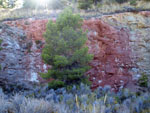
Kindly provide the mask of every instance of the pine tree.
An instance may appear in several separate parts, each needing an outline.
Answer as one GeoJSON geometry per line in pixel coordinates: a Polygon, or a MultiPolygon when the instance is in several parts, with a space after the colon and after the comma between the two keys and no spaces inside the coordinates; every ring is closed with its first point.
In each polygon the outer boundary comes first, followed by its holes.
{"type": "Polygon", "coordinates": [[[54,80],[51,82],[49,82],[49,87],[52,88],[56,89],[60,87],[70,87],[74,85],[79,85],[81,82],[89,85],[88,76],[84,73],[91,67],[87,64],[93,59],[93,55],[89,54],[88,53],[88,47],[85,46],[87,39],[86,33],[81,29],[82,24],[83,20],[81,19],[80,15],[75,15],[69,10],[65,10],[58,18],[55,22],[51,21],[51,20],[48,22],[46,31],[44,35],[46,42],[45,46],[43,49],[42,53],[42,57],[46,64],[52,65],[52,69],[48,70],[48,72],[47,73],[43,73],[42,76],[45,80],[46,79],[52,78],[54,80]]]}

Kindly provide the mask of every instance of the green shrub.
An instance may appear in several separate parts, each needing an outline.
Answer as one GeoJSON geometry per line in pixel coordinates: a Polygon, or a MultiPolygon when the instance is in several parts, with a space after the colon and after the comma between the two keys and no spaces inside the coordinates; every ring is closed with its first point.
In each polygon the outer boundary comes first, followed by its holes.
{"type": "Polygon", "coordinates": [[[86,33],[83,32],[81,28],[82,24],[82,20],[80,16],[81,15],[75,15],[69,10],[65,10],[58,18],[55,23],[51,20],[48,22],[46,31],[44,35],[46,42],[45,46],[43,49],[42,53],[42,57],[46,64],[52,65],[52,69],[51,69],[46,73],[42,74],[42,77],[46,79],[51,78],[52,78],[57,81],[50,82],[48,87],[58,89],[56,88],[61,87],[65,86],[66,87],[70,85],[71,86],[74,84],[78,85],[82,82],[88,84],[89,84],[88,78],[84,73],[90,68],[88,65],[89,61],[91,61],[94,55],[88,54],[88,47],[84,46],[87,39],[86,33]]]}
{"type": "MultiPolygon", "coordinates": [[[[100,87],[97,89],[93,91],[88,87],[84,85],[80,85],[78,89],[75,87],[72,88],[70,92],[69,92],[64,88],[59,89],[55,90],[52,89],[48,90],[48,89],[44,87],[40,87],[40,89],[35,87],[34,90],[27,91],[25,88],[23,93],[23,91],[18,92],[19,90],[16,88],[17,93],[5,94],[1,88],[0,89],[0,113],[150,113],[150,93],[148,92],[141,93],[141,95],[137,96],[135,92],[129,92],[131,91],[126,89],[122,90],[122,89],[115,93],[111,91],[111,89],[105,86],[104,88],[100,87]],[[33,97],[29,95],[34,94],[33,97]]],[[[7,91],[8,89],[9,87],[7,87],[7,91]]],[[[13,85],[11,86],[10,87],[13,87],[13,85]]]]}
{"type": "Polygon", "coordinates": [[[3,40],[1,38],[0,41],[0,52],[2,49],[1,45],[3,40]]]}
{"type": "Polygon", "coordinates": [[[49,87],[54,88],[52,89],[57,89],[59,87],[64,87],[65,85],[63,81],[57,80],[53,80],[53,81],[48,83],[49,87]]]}
{"type": "Polygon", "coordinates": [[[3,41],[4,40],[0,39],[0,46],[1,44],[3,41]]]}
{"type": "Polygon", "coordinates": [[[148,75],[147,75],[143,73],[139,80],[139,85],[142,87],[148,87],[148,75]]]}
{"type": "Polygon", "coordinates": [[[78,3],[79,5],[77,6],[81,9],[83,9],[88,10],[86,9],[91,8],[92,2],[93,4],[92,0],[79,0],[78,3]]]}
{"type": "Polygon", "coordinates": [[[121,4],[129,1],[127,0],[116,0],[116,2],[121,4]]]}
{"type": "MultiPolygon", "coordinates": [[[[1,45],[3,40],[1,38],[0,41],[0,47],[1,45]]],[[[1,46],[0,48],[0,52],[2,50],[1,46]]],[[[2,69],[0,64],[0,71],[2,69]]]]}
{"type": "Polygon", "coordinates": [[[43,42],[40,40],[36,40],[35,42],[37,45],[43,42]]]}
{"type": "Polygon", "coordinates": [[[3,41],[1,38],[0,41],[0,52],[2,49],[1,45],[3,41]]]}
{"type": "Polygon", "coordinates": [[[133,6],[137,5],[136,0],[131,0],[130,3],[130,5],[134,5],[133,6]]]}

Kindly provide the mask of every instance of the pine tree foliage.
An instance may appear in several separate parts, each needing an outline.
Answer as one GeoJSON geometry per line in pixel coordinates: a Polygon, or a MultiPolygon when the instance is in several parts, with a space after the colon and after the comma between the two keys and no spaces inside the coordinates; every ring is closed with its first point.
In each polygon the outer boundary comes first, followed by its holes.
{"type": "Polygon", "coordinates": [[[82,24],[83,20],[81,19],[80,15],[75,15],[69,10],[65,10],[58,18],[55,22],[51,21],[51,20],[48,22],[46,31],[44,35],[46,42],[45,46],[43,49],[42,53],[42,57],[46,64],[52,65],[52,69],[48,70],[48,72],[43,74],[42,75],[43,78],[48,79],[52,77],[53,81],[49,83],[49,87],[52,88],[56,89],[60,87],[65,87],[74,85],[78,85],[82,82],[86,84],[89,84],[88,77],[85,73],[91,67],[87,64],[92,60],[93,56],[94,55],[88,54],[88,47],[85,46],[87,39],[86,33],[81,29],[82,24]]]}

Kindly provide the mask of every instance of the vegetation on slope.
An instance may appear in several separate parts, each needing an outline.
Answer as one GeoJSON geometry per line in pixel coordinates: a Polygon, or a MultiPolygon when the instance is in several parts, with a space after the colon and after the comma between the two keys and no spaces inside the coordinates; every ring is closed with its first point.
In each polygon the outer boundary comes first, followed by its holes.
{"type": "MultiPolygon", "coordinates": [[[[149,92],[144,93],[140,92],[136,93],[131,92],[126,89],[124,89],[116,93],[111,92],[110,86],[106,86],[103,88],[100,87],[93,92],[89,87],[82,84],[79,86],[81,82],[88,84],[88,77],[83,74],[89,69],[88,63],[92,59],[92,55],[87,54],[88,49],[84,45],[87,38],[85,33],[81,29],[81,24],[82,20],[79,15],[74,15],[69,11],[65,11],[67,12],[62,13],[60,17],[54,22],[50,21],[47,26],[47,30],[45,34],[46,41],[46,45],[43,50],[43,54],[42,56],[45,62],[53,66],[51,70],[49,70],[47,74],[42,74],[45,79],[53,78],[53,81],[49,83],[49,87],[47,88],[35,89],[35,90],[19,92],[19,94],[12,96],[15,94],[11,94],[5,95],[0,88],[0,112],[3,113],[36,113],[71,113],[101,113],[99,112],[108,113],[118,113],[122,112],[127,113],[146,113],[150,112],[150,99],[149,92]],[[65,88],[59,89],[61,87],[69,87],[70,91],[69,93],[65,88]],[[49,88],[54,88],[50,90],[49,88]],[[56,89],[58,90],[52,90],[56,89]]],[[[90,3],[97,5],[101,1],[96,0],[92,2],[90,0],[88,1],[78,0],[80,1],[79,6],[82,9],[87,9],[92,7],[90,3]]],[[[139,80],[139,84],[144,87],[148,87],[148,79],[146,75],[143,75],[139,80]]],[[[127,1],[126,0],[115,0],[119,3],[123,3],[127,1]]],[[[132,5],[136,5],[135,0],[129,3],[132,5]]],[[[5,7],[1,0],[0,1],[0,5],[5,7]]],[[[10,7],[8,4],[6,7],[10,7]]],[[[30,5],[26,5],[26,9],[27,7],[30,5]]],[[[0,44],[2,42],[0,39],[0,44]]],[[[29,7],[32,8],[32,6],[29,7]]]]}
{"type": "Polygon", "coordinates": [[[0,89],[0,113],[149,113],[150,111],[150,95],[148,92],[146,93],[137,94],[129,91],[130,90],[125,89],[120,91],[116,93],[111,92],[109,86],[105,86],[104,88],[99,87],[98,89],[93,92],[89,87],[82,84],[81,84],[79,88],[79,89],[74,86],[70,91],[71,92],[67,92],[65,88],[58,89],[54,91],[53,89],[49,90],[46,89],[48,88],[44,88],[36,89],[32,91],[18,92],[20,94],[13,94],[16,96],[10,95],[5,95],[0,89]]]}
{"type": "MultiPolygon", "coordinates": [[[[0,41],[0,52],[2,49],[1,45],[3,40],[1,38],[0,41]]],[[[1,64],[0,66],[0,71],[1,69],[1,64]]]]}
{"type": "MultiPolygon", "coordinates": [[[[91,17],[103,14],[104,13],[113,13],[121,11],[141,10],[146,10],[150,9],[150,2],[147,0],[107,0],[67,0],[45,0],[47,1],[44,6],[44,2],[40,2],[37,0],[24,0],[24,2],[23,7],[18,9],[14,8],[15,9],[5,8],[5,10],[1,4],[0,5],[0,12],[1,16],[0,17],[0,21],[10,19],[27,18],[35,16],[37,17],[42,16],[49,17],[51,14],[52,18],[54,14],[57,18],[57,14],[59,13],[56,13],[57,11],[52,12],[52,10],[62,10],[67,7],[71,7],[74,12],[76,13],[80,13],[80,15],[89,17],[89,16],[91,17]],[[81,10],[82,9],[84,10],[81,10]]],[[[3,1],[9,1],[7,0],[0,0],[3,1]]],[[[17,0],[14,4],[16,4],[17,0]]]]}
{"type": "Polygon", "coordinates": [[[43,78],[50,79],[48,78],[54,79],[49,83],[49,87],[52,88],[56,89],[60,87],[70,87],[74,84],[78,85],[82,82],[88,84],[89,84],[87,75],[85,75],[85,72],[90,68],[88,64],[92,59],[93,58],[91,54],[88,54],[88,49],[85,45],[87,38],[86,33],[84,33],[81,27],[82,25],[82,20],[80,16],[78,15],[74,15],[70,10],[66,10],[57,18],[56,22],[51,21],[51,20],[48,22],[46,31],[44,35],[46,42],[44,49],[43,47],[42,57],[46,64],[52,65],[52,69],[48,70],[48,73],[42,75],[43,78]]]}

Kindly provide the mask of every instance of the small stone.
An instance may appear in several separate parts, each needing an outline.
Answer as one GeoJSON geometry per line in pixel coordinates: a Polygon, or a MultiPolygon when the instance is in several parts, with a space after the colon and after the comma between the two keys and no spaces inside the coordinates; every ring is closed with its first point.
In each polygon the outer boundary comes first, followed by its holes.
{"type": "Polygon", "coordinates": [[[121,80],[119,81],[122,83],[125,81],[121,80]]]}
{"type": "Polygon", "coordinates": [[[103,80],[99,80],[98,83],[100,84],[102,81],[103,80]]]}

